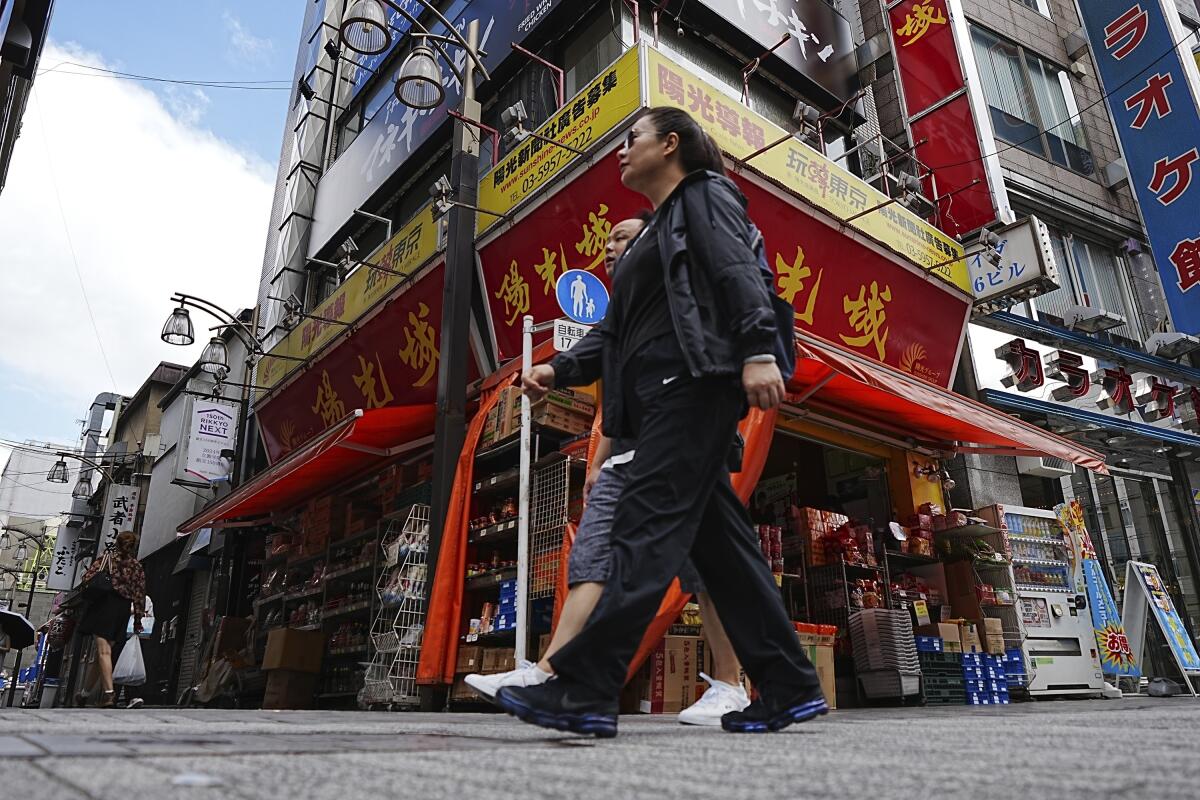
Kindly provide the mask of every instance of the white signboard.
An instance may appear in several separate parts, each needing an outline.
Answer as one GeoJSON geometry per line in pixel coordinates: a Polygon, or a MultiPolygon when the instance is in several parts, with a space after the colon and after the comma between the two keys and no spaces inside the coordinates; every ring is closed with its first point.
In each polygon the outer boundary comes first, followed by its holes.
{"type": "Polygon", "coordinates": [[[591,326],[584,325],[562,318],[554,320],[553,340],[556,351],[565,352],[571,348],[591,330],[591,326]]]}
{"type": "Polygon", "coordinates": [[[53,552],[47,575],[46,584],[47,588],[64,591],[73,588],[76,575],[76,563],[78,547],[78,528],[64,524],[58,528],[53,552]]]}
{"type": "Polygon", "coordinates": [[[975,315],[992,313],[1033,297],[1059,288],[1058,271],[1047,227],[1033,215],[995,231],[1000,240],[996,248],[1001,259],[995,264],[979,252],[967,259],[975,299],[975,315]]]}
{"type": "Polygon", "coordinates": [[[1149,617],[1153,616],[1168,645],[1178,669],[1185,678],[1183,682],[1195,697],[1197,693],[1185,676],[1200,675],[1200,656],[1179,615],[1155,565],[1130,560],[1127,564],[1126,585],[1122,616],[1130,648],[1139,663],[1148,663],[1143,661],[1146,632],[1150,624],[1149,617]]]}
{"type": "Polygon", "coordinates": [[[233,451],[236,446],[239,412],[238,404],[226,401],[205,399],[189,396],[186,403],[176,462],[174,483],[202,486],[208,486],[211,481],[228,478],[230,459],[221,459],[222,451],[233,451]]]}
{"type": "Polygon", "coordinates": [[[96,551],[99,554],[115,547],[115,539],[120,532],[134,529],[138,507],[139,487],[123,485],[110,485],[106,494],[100,539],[96,551]]]}

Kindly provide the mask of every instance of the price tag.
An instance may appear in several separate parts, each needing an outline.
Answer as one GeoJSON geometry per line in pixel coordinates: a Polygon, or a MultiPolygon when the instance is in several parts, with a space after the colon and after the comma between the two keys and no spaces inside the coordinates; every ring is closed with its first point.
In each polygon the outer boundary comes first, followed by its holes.
{"type": "Polygon", "coordinates": [[[915,600],[913,603],[913,608],[919,625],[926,625],[931,624],[931,620],[928,609],[927,602],[923,600],[915,600]]]}

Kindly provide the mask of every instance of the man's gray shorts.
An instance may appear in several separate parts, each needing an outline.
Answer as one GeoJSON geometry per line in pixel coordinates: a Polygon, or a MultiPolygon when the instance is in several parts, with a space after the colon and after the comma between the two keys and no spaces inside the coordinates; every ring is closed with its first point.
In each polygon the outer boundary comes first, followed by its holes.
{"type": "MultiPolygon", "coordinates": [[[[568,586],[586,582],[607,582],[610,570],[612,526],[618,502],[627,482],[630,464],[616,464],[602,470],[588,495],[584,510],[569,557],[568,574],[568,586]]],[[[703,584],[689,558],[680,572],[681,588],[683,592],[695,594],[704,591],[703,584]]]]}

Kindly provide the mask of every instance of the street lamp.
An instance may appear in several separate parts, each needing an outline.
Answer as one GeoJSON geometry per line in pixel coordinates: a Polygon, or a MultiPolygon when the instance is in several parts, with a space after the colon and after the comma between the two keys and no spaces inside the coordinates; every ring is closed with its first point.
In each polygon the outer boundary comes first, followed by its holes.
{"type": "Polygon", "coordinates": [[[90,499],[93,493],[93,487],[90,478],[90,476],[81,471],[80,475],[75,486],[72,491],[72,498],[76,500],[86,501],[90,499]]]}
{"type": "Polygon", "coordinates": [[[68,482],[69,476],[67,466],[64,459],[60,456],[59,460],[53,465],[46,478],[47,482],[58,483],[64,484],[68,482]]]}
{"type": "Polygon", "coordinates": [[[193,326],[188,309],[181,304],[178,308],[174,309],[163,327],[161,335],[162,340],[170,344],[184,346],[191,345],[195,340],[193,326]]]}
{"type": "Polygon", "coordinates": [[[229,370],[228,351],[226,343],[218,336],[214,336],[205,347],[198,362],[201,370],[209,374],[218,375],[227,374],[229,370]]]}
{"type": "MultiPolygon", "coordinates": [[[[455,471],[465,439],[467,370],[473,280],[478,179],[479,134],[481,107],[475,98],[474,71],[486,82],[491,78],[480,57],[478,19],[468,22],[464,37],[430,0],[422,0],[423,7],[445,27],[446,35],[433,35],[415,16],[392,0],[356,0],[343,18],[340,28],[341,41],[349,49],[366,56],[383,52],[392,44],[385,6],[408,21],[417,44],[400,67],[393,92],[402,102],[418,110],[433,108],[446,99],[440,70],[432,52],[439,53],[462,87],[459,112],[449,112],[455,119],[451,147],[450,187],[454,195],[447,217],[447,238],[438,375],[428,570],[435,573],[455,471]],[[460,73],[442,45],[457,45],[467,55],[460,73]]],[[[433,581],[426,581],[425,598],[428,603],[433,581]]]]}

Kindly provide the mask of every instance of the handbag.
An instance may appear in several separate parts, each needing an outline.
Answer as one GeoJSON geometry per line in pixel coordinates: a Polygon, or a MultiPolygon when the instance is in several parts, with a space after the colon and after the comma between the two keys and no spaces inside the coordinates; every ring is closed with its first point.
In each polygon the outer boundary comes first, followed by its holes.
{"type": "Polygon", "coordinates": [[[95,602],[114,590],[111,574],[109,572],[110,561],[107,552],[102,558],[103,566],[82,586],[82,596],[89,602],[95,602]]]}
{"type": "MultiPolygon", "coordinates": [[[[146,594],[145,599],[145,612],[141,619],[142,631],[139,636],[144,639],[152,638],[155,624],[154,607],[153,603],[150,597],[146,594]]],[[[135,634],[134,619],[132,612],[127,625],[126,634],[128,638],[135,634]]]]}

